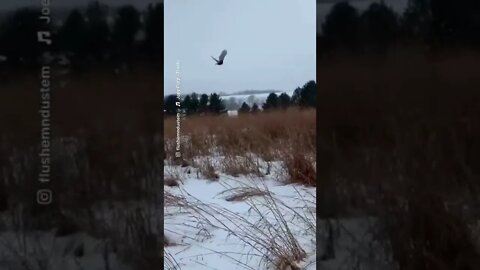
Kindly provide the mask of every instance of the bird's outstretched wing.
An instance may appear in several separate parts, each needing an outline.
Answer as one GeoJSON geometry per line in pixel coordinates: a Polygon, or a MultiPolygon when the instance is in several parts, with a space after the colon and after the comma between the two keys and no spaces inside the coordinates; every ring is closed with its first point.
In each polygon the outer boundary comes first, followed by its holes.
{"type": "Polygon", "coordinates": [[[220,62],[221,60],[222,62],[227,54],[227,50],[223,50],[220,55],[219,58],[220,62]]]}
{"type": "Polygon", "coordinates": [[[218,63],[219,61],[220,60],[215,59],[212,55],[211,58],[218,63]]]}

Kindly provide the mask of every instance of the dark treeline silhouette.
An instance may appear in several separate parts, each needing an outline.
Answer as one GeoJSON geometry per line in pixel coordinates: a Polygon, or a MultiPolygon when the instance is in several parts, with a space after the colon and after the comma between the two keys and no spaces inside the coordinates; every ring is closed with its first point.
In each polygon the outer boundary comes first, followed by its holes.
{"type": "Polygon", "coordinates": [[[268,96],[265,102],[262,106],[263,110],[266,111],[278,109],[286,109],[292,106],[307,107],[316,107],[316,81],[308,81],[304,86],[296,88],[291,98],[286,92],[279,95],[272,93],[268,96]]]}
{"type": "Polygon", "coordinates": [[[164,101],[165,111],[165,115],[176,115],[179,109],[180,110],[188,115],[197,114],[218,114],[225,113],[226,111],[223,101],[219,95],[215,93],[209,95],[205,94],[199,95],[197,93],[193,93],[190,95],[186,95],[180,103],[180,107],[177,105],[178,99],[176,95],[170,95],[166,97],[164,101]]]}
{"type": "MultiPolygon", "coordinates": [[[[70,67],[75,71],[86,70],[91,67],[104,64],[113,66],[118,69],[125,70],[133,68],[134,63],[141,61],[153,64],[157,67],[162,65],[163,57],[163,3],[150,4],[146,10],[137,10],[133,5],[126,5],[115,9],[96,1],[89,3],[86,9],[73,9],[61,25],[55,24],[49,29],[53,34],[53,47],[48,49],[56,55],[61,55],[68,60],[70,67]]],[[[42,57],[46,47],[37,41],[36,31],[45,30],[44,24],[39,18],[39,11],[35,8],[23,8],[10,12],[8,16],[0,21],[0,55],[6,58],[5,64],[13,68],[25,69],[39,66],[42,62],[42,57]]]]}
{"type": "Polygon", "coordinates": [[[37,41],[37,32],[41,29],[47,30],[41,24],[38,18],[41,14],[36,11],[28,9],[21,9],[15,12],[0,25],[0,55],[6,56],[8,61],[7,63],[13,67],[17,67],[21,64],[28,68],[35,64],[43,49],[42,44],[37,41]]]}
{"type": "MultiPolygon", "coordinates": [[[[180,107],[177,105],[178,99],[176,95],[170,95],[165,98],[164,102],[166,115],[176,115],[179,110],[187,115],[200,114],[221,114],[227,112],[224,101],[218,94],[214,93],[210,95],[204,94],[199,96],[197,93],[193,93],[185,96],[180,102],[180,107]]],[[[262,105],[263,111],[269,111],[281,109],[284,110],[292,106],[307,108],[316,106],[316,83],[314,80],[307,82],[304,86],[296,88],[291,98],[286,92],[279,95],[273,93],[269,94],[266,100],[262,105]]],[[[260,107],[255,103],[250,106],[244,101],[238,110],[239,114],[252,113],[257,113],[260,111],[260,107]]]]}
{"type": "Polygon", "coordinates": [[[460,0],[456,1],[446,0],[409,0],[407,8],[402,14],[398,14],[383,2],[371,4],[365,11],[361,13],[346,1],[334,5],[322,26],[322,32],[318,39],[322,54],[334,51],[372,52],[384,52],[392,47],[401,46],[420,46],[435,49],[458,47],[479,48],[480,44],[480,0],[460,0]]]}

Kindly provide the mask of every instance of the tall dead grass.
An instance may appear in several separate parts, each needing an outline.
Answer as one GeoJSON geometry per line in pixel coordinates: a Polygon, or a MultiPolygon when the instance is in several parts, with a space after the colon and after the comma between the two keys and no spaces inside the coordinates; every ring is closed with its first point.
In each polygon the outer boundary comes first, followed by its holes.
{"type": "Polygon", "coordinates": [[[478,76],[480,54],[476,52],[462,51],[433,55],[420,54],[416,52],[401,51],[382,56],[363,55],[344,58],[333,58],[318,64],[318,134],[319,154],[318,169],[320,174],[319,205],[321,215],[328,217],[346,216],[359,213],[379,216],[387,231],[386,239],[392,246],[393,255],[401,269],[479,269],[478,250],[469,227],[480,219],[478,199],[480,165],[479,161],[480,145],[480,80],[478,76]]]}
{"type": "MultiPolygon", "coordinates": [[[[127,241],[121,230],[117,236],[113,230],[108,233],[102,231],[104,220],[95,218],[93,214],[95,205],[105,202],[122,202],[141,201],[155,204],[160,201],[161,180],[163,173],[163,104],[162,82],[159,78],[159,72],[146,68],[140,68],[129,74],[115,75],[112,70],[99,68],[86,74],[78,75],[52,75],[51,136],[51,183],[41,185],[38,180],[39,162],[38,153],[40,138],[40,117],[38,112],[40,104],[40,81],[35,74],[15,74],[12,80],[0,86],[0,99],[5,102],[0,108],[0,118],[2,125],[0,133],[0,193],[5,194],[0,201],[2,213],[12,213],[22,208],[21,221],[11,225],[26,224],[25,229],[39,230],[63,229],[58,224],[70,223],[92,235],[127,241]],[[36,201],[36,190],[47,187],[53,191],[53,204],[41,207],[36,201]]],[[[141,241],[152,235],[143,235],[141,218],[125,221],[140,231],[121,246],[132,247],[130,242],[141,241]]],[[[150,253],[137,252],[138,261],[145,259],[151,261],[163,259],[160,246],[148,249],[150,253]]]]}
{"type": "MultiPolygon", "coordinates": [[[[285,111],[266,112],[253,115],[241,115],[237,117],[219,116],[188,116],[182,119],[181,126],[182,141],[181,139],[181,151],[183,159],[190,160],[191,165],[195,163],[195,157],[202,156],[224,156],[224,171],[234,176],[252,174],[259,175],[259,157],[263,161],[282,161],[287,164],[286,168],[291,181],[315,186],[315,168],[314,164],[316,148],[315,110],[290,109],[285,111]]],[[[176,125],[176,118],[165,118],[166,158],[173,158],[175,153],[176,125]]]]}

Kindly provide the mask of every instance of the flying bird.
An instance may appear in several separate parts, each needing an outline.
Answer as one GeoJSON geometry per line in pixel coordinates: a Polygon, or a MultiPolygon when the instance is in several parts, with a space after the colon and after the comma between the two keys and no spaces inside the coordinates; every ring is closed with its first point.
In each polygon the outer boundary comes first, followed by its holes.
{"type": "Polygon", "coordinates": [[[222,65],[225,57],[227,54],[227,50],[223,50],[220,55],[218,60],[213,57],[214,56],[211,56],[214,61],[216,61],[216,65],[222,65]]]}

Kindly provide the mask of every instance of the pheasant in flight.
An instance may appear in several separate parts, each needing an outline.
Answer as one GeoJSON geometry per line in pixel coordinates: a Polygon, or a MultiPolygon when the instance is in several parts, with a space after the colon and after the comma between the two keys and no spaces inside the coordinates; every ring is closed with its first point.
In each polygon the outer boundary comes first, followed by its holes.
{"type": "Polygon", "coordinates": [[[216,65],[222,65],[225,57],[227,54],[227,50],[223,50],[220,55],[218,60],[213,57],[214,56],[211,56],[214,61],[216,61],[216,65]]]}

